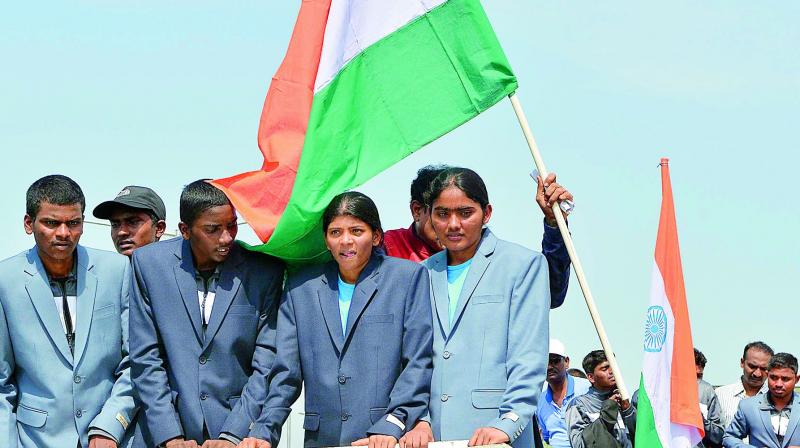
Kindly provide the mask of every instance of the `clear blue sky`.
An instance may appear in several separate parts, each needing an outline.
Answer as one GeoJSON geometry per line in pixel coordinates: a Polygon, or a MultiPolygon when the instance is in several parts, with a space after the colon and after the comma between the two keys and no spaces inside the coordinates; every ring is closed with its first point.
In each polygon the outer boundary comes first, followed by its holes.
{"type": "MultiPolygon", "coordinates": [[[[573,236],[630,390],[638,383],[643,328],[660,201],[659,157],[670,156],[687,291],[695,342],[708,356],[707,378],[716,385],[736,380],[741,347],[751,339],[763,339],[779,350],[800,354],[796,325],[800,263],[798,187],[800,98],[800,3],[781,1],[678,1],[655,5],[645,2],[561,2],[488,0],[483,2],[520,81],[519,93],[547,164],[576,195],[576,211],[570,220],[573,236]]],[[[182,185],[200,177],[220,177],[259,167],[261,160],[255,141],[258,119],[270,78],[281,61],[300,1],[144,1],[15,2],[6,6],[1,16],[0,149],[4,157],[0,226],[4,239],[0,257],[10,256],[34,244],[23,232],[24,192],[33,179],[54,172],[70,175],[83,186],[90,208],[133,182],[154,187],[167,201],[169,228],[176,228],[177,200],[182,185]]],[[[507,100],[387,171],[361,188],[378,202],[386,228],[408,225],[407,188],[418,166],[441,162],[472,167],[485,177],[495,209],[491,227],[502,237],[539,249],[542,217],[533,200],[532,161],[507,100]]],[[[551,314],[551,333],[565,342],[576,366],[586,352],[599,346],[575,279],[564,306],[551,314]]],[[[111,250],[106,228],[87,226],[83,243],[111,250]]],[[[242,232],[243,239],[253,242],[252,233],[242,232]]]]}

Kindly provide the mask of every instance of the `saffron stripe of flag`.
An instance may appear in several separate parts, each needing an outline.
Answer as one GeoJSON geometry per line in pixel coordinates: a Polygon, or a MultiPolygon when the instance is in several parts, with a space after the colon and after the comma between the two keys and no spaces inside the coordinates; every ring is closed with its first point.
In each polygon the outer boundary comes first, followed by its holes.
{"type": "Polygon", "coordinates": [[[268,91],[259,128],[259,145],[265,160],[261,169],[212,182],[225,192],[265,245],[255,248],[292,262],[312,262],[327,256],[319,221],[324,208],[335,195],[357,186],[500,101],[517,88],[517,82],[479,0],[395,0],[388,2],[357,0],[312,0],[303,1],[287,54],[268,91]]]}

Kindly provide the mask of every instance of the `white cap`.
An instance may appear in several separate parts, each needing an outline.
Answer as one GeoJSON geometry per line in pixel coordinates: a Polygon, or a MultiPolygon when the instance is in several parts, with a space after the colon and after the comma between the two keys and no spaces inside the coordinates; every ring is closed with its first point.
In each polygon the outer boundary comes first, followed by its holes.
{"type": "Polygon", "coordinates": [[[549,353],[558,355],[563,357],[567,357],[566,350],[564,344],[560,341],[556,339],[550,339],[549,346],[549,353]]]}

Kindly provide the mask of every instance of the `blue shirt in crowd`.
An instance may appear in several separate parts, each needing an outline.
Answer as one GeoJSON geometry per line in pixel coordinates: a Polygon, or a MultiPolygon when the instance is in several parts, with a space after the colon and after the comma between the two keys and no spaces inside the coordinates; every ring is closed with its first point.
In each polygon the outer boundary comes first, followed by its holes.
{"type": "Polygon", "coordinates": [[[356,285],[347,283],[339,275],[338,282],[338,292],[339,308],[343,335],[346,333],[346,329],[350,306],[355,288],[356,285]]]}
{"type": "Polygon", "coordinates": [[[560,407],[553,400],[552,392],[547,382],[543,383],[545,387],[541,395],[537,412],[537,417],[542,436],[545,441],[554,448],[571,448],[565,418],[565,412],[570,403],[577,397],[584,394],[589,390],[591,383],[585,379],[567,375],[567,392],[560,407]]]}
{"type": "Polygon", "coordinates": [[[467,274],[469,268],[472,262],[472,258],[466,262],[458,265],[447,266],[448,294],[449,302],[449,320],[451,324],[457,308],[458,302],[467,274]]]}

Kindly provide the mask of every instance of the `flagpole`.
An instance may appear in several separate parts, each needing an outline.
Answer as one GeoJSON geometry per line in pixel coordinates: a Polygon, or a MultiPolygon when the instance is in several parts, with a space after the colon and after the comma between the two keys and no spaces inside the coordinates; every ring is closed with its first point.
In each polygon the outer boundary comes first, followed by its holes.
{"type": "MultiPolygon", "coordinates": [[[[600,317],[582,267],[576,251],[564,217],[556,200],[552,205],[557,224],[568,252],[575,273],[584,296],[586,304],[603,348],[615,378],[618,389],[622,400],[629,400],[630,396],[624,382],[623,377],[600,317]]],[[[509,98],[531,152],[537,169],[544,180],[548,173],[521,105],[515,93],[511,93],[509,98]]]]}

